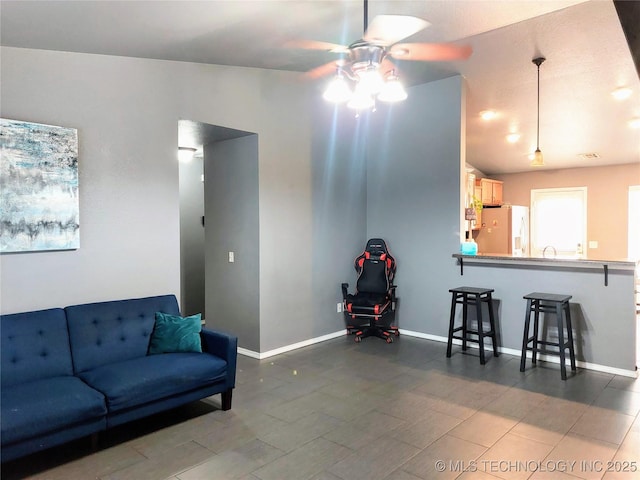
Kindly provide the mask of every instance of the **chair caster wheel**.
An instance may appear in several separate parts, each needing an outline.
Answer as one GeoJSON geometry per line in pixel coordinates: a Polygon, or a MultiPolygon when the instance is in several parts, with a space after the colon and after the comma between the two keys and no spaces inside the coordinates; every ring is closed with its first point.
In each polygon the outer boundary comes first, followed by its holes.
{"type": "Polygon", "coordinates": [[[393,337],[389,336],[390,337],[386,337],[386,343],[391,344],[389,343],[393,343],[393,337]]]}
{"type": "Polygon", "coordinates": [[[399,337],[400,333],[399,334],[399,330],[395,330],[394,333],[396,337],[399,337]]]}
{"type": "Polygon", "coordinates": [[[363,339],[359,336],[356,336],[354,340],[356,343],[360,343],[362,340],[363,339]]]}

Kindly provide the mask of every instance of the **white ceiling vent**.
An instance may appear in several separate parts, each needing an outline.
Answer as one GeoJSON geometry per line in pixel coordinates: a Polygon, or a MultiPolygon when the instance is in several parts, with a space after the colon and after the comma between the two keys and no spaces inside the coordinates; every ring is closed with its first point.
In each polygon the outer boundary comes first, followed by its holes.
{"type": "Polygon", "coordinates": [[[578,155],[581,159],[586,160],[592,160],[600,158],[600,156],[598,153],[592,152],[594,153],[583,153],[578,155]]]}

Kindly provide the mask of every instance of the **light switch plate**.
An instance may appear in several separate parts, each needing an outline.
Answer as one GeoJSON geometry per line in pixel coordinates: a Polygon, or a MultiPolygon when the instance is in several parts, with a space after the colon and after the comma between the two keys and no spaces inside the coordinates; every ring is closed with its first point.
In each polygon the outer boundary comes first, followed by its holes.
{"type": "Polygon", "coordinates": [[[228,262],[230,263],[234,263],[235,259],[235,255],[233,251],[229,251],[228,254],[228,262]]]}

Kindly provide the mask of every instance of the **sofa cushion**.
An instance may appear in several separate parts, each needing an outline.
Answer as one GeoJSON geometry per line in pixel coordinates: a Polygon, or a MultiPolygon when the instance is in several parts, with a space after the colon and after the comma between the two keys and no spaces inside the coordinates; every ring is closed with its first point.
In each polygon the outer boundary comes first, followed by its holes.
{"type": "Polygon", "coordinates": [[[88,384],[103,393],[107,399],[107,405],[111,413],[193,390],[225,379],[227,366],[224,360],[206,353],[168,353],[160,355],[152,355],[106,365],[81,373],[80,377],[88,384]]]}
{"type": "Polygon", "coordinates": [[[194,315],[187,317],[166,314],[161,312],[156,312],[155,317],[155,326],[151,337],[149,349],[149,354],[175,353],[184,352],[202,352],[200,333],[202,328],[201,323],[201,314],[194,315]]]}
{"type": "Polygon", "coordinates": [[[161,296],[69,306],[65,308],[68,324],[75,372],[81,372],[117,362],[146,356],[155,320],[155,312],[163,312],[174,315],[180,315],[175,295],[161,296]]]}
{"type": "Polygon", "coordinates": [[[4,445],[52,432],[90,420],[106,416],[106,409],[104,396],[84,383],[76,377],[69,376],[36,380],[2,389],[1,396],[2,415],[1,442],[4,445]]]}
{"type": "Polygon", "coordinates": [[[44,378],[58,376],[72,375],[72,364],[66,320],[64,311],[58,308],[31,312],[5,315],[0,316],[1,327],[0,360],[2,368],[1,383],[2,387],[25,383],[44,378]]]}

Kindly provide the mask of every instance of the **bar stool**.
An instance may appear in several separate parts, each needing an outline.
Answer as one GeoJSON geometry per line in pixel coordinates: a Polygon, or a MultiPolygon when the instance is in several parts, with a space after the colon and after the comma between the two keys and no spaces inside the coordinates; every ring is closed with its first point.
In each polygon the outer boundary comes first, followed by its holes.
{"type": "Polygon", "coordinates": [[[462,350],[466,352],[467,346],[467,342],[477,343],[479,345],[480,357],[480,364],[485,365],[484,337],[488,337],[492,339],[494,357],[498,357],[495,323],[492,300],[492,293],[494,289],[471,287],[459,287],[448,290],[452,293],[451,309],[446,357],[451,357],[452,343],[454,338],[462,341],[462,350]],[[468,327],[467,311],[469,306],[475,306],[476,307],[477,325],[477,330],[470,330],[468,327]],[[483,327],[482,310],[482,303],[487,303],[488,308],[490,329],[486,332],[483,327]],[[463,318],[461,326],[454,328],[456,308],[458,304],[462,305],[463,318]],[[462,331],[462,335],[458,336],[454,334],[459,331],[462,331]],[[469,335],[476,335],[477,339],[470,338],[469,335]]]}
{"type": "Polygon", "coordinates": [[[560,356],[561,379],[566,381],[565,349],[569,349],[571,371],[576,371],[574,346],[569,303],[571,295],[554,294],[534,292],[524,296],[527,302],[520,369],[521,373],[525,371],[526,357],[526,351],[532,351],[532,363],[536,364],[537,352],[560,356]],[[550,342],[539,339],[539,319],[540,313],[555,313],[557,322],[558,336],[558,342],[550,342]],[[529,336],[531,313],[534,312],[533,336],[529,336]],[[567,340],[565,343],[562,320],[563,312],[566,322],[567,340]],[[549,346],[557,347],[558,351],[545,349],[549,346]]]}

